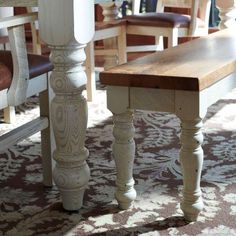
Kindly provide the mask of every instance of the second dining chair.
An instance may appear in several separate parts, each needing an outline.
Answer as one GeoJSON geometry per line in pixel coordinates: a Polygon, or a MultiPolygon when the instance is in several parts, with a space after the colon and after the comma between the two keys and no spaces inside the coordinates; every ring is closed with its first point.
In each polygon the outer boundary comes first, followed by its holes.
{"type": "Polygon", "coordinates": [[[183,37],[195,37],[204,36],[208,34],[208,28],[211,4],[211,0],[158,0],[157,3],[156,12],[144,13],[138,13],[137,10],[141,0],[133,0],[133,15],[126,16],[127,24],[127,34],[136,35],[156,36],[156,43],[155,47],[149,46],[138,46],[128,47],[126,51],[143,51],[163,49],[163,37],[168,37],[168,47],[172,47],[178,45],[178,38],[183,37]],[[167,6],[176,9],[183,8],[188,10],[191,14],[183,14],[172,12],[164,12],[167,6]]]}

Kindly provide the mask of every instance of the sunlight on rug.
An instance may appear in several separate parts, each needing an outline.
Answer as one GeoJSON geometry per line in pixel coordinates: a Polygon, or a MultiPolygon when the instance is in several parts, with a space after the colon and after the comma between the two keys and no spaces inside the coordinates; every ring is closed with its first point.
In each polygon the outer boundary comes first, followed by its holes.
{"type": "MultiPolygon", "coordinates": [[[[49,236],[70,235],[76,236],[91,235],[156,235],[206,236],[213,235],[236,235],[236,131],[236,90],[210,108],[205,119],[204,132],[205,138],[203,147],[205,155],[201,184],[205,206],[198,222],[188,224],[183,218],[179,206],[181,200],[182,178],[180,166],[178,158],[180,145],[179,140],[180,131],[179,122],[175,115],[167,113],[147,112],[136,111],[135,128],[136,156],[134,170],[135,186],[138,195],[132,207],[125,211],[120,211],[114,198],[115,182],[115,165],[111,154],[112,136],[112,121],[111,114],[106,108],[106,96],[104,90],[99,90],[95,102],[88,104],[89,116],[86,145],[90,152],[88,163],[91,170],[91,178],[85,195],[83,208],[76,212],[68,212],[63,210],[58,190],[55,186],[51,188],[44,188],[42,181],[42,170],[40,154],[40,136],[37,134],[0,154],[0,235],[15,236],[45,235],[49,236]]],[[[17,107],[17,121],[23,122],[31,119],[38,115],[37,100],[36,96],[23,106],[17,107]]],[[[14,126],[1,123],[0,134],[9,130],[14,126]]]]}

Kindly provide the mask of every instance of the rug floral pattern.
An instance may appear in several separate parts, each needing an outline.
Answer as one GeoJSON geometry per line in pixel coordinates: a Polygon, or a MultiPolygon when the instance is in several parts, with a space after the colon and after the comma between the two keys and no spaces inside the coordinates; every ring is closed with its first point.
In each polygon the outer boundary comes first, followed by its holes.
{"type": "MultiPolygon", "coordinates": [[[[99,91],[99,99],[94,103],[89,103],[89,127],[87,133],[86,146],[90,152],[88,163],[91,170],[91,178],[85,194],[84,207],[76,212],[68,212],[63,210],[58,190],[55,186],[51,188],[45,188],[42,184],[42,170],[40,154],[40,138],[39,134],[34,135],[0,154],[0,235],[15,236],[46,235],[50,236],[67,235],[146,235],[154,236],[164,235],[200,236],[211,235],[236,235],[236,90],[210,108],[204,123],[204,133],[205,139],[203,145],[205,156],[201,183],[205,207],[197,223],[188,223],[183,218],[179,206],[181,200],[182,178],[180,166],[178,158],[180,145],[179,140],[180,131],[179,122],[175,115],[167,113],[147,112],[137,111],[135,118],[136,133],[135,137],[136,147],[136,154],[134,170],[135,185],[138,195],[132,207],[125,211],[120,211],[114,198],[115,182],[115,165],[111,155],[112,133],[112,124],[111,113],[105,108],[105,91],[99,91]]],[[[18,107],[17,120],[22,122],[29,120],[38,115],[37,98],[33,98],[23,106],[18,107]]],[[[13,125],[8,125],[1,123],[1,133],[11,129],[13,125]]]]}

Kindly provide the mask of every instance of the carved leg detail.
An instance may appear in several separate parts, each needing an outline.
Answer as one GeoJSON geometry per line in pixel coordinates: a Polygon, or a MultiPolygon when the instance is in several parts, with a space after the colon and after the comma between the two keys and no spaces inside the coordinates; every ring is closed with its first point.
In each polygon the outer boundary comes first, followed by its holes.
{"type": "Polygon", "coordinates": [[[56,144],[56,149],[53,156],[56,162],[56,165],[53,174],[54,180],[61,193],[63,203],[63,207],[67,210],[78,210],[82,206],[84,191],[87,186],[90,175],[89,167],[86,162],[88,155],[88,151],[84,146],[87,123],[87,102],[82,93],[86,83],[86,75],[82,68],[82,64],[85,59],[84,49],[85,45],[80,45],[78,46],[52,47],[52,52],[51,59],[54,65],[54,69],[52,73],[50,82],[55,95],[51,105],[52,122],[56,144]]]}
{"type": "Polygon", "coordinates": [[[218,7],[219,12],[220,22],[218,27],[222,30],[222,29],[229,28],[235,29],[236,25],[235,19],[236,9],[236,4],[235,0],[230,1],[220,0],[216,0],[215,2],[217,9],[218,7]]]}
{"type": "Polygon", "coordinates": [[[126,209],[130,207],[133,201],[136,197],[136,192],[134,188],[134,181],[132,176],[133,170],[133,166],[135,151],[135,144],[133,139],[134,135],[133,116],[133,111],[128,111],[118,115],[114,114],[114,127],[113,134],[115,138],[113,145],[113,153],[116,165],[117,173],[117,178],[116,183],[117,187],[116,191],[115,196],[121,209],[126,209]]]}
{"type": "Polygon", "coordinates": [[[200,187],[200,180],[202,168],[203,160],[203,150],[201,146],[203,139],[203,135],[201,130],[202,126],[202,121],[200,118],[195,120],[191,121],[182,120],[182,128],[181,141],[182,147],[180,153],[180,158],[183,174],[183,181],[184,185],[183,194],[183,200],[181,204],[181,208],[184,214],[185,219],[189,221],[196,221],[198,216],[200,212],[203,208],[203,203],[201,195],[202,195],[200,187]]]}

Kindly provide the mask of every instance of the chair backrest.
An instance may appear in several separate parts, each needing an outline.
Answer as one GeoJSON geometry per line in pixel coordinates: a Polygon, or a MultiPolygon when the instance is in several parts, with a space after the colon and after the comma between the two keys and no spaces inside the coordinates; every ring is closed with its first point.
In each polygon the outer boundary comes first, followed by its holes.
{"type": "MultiPolygon", "coordinates": [[[[183,8],[191,8],[192,6],[192,0],[157,0],[156,12],[163,12],[165,7],[183,8]]],[[[132,0],[132,13],[134,14],[138,14],[140,9],[141,4],[141,0],[132,0]]]]}
{"type": "Polygon", "coordinates": [[[197,17],[201,19],[204,23],[205,27],[208,29],[211,4],[211,0],[158,0],[156,10],[156,12],[164,12],[165,8],[166,7],[181,8],[185,8],[190,9],[191,20],[190,29],[189,35],[194,35],[197,28],[197,17]]]}
{"type": "Polygon", "coordinates": [[[191,9],[191,16],[193,12],[194,13],[198,14],[198,17],[205,22],[208,21],[209,21],[210,9],[211,4],[211,0],[158,0],[156,10],[156,12],[163,12],[165,7],[182,8],[187,8],[191,9]]]}

